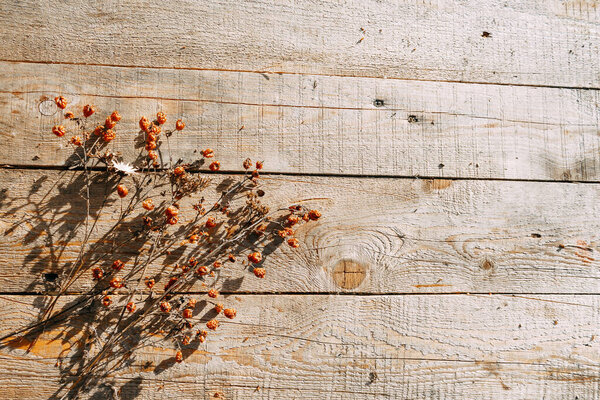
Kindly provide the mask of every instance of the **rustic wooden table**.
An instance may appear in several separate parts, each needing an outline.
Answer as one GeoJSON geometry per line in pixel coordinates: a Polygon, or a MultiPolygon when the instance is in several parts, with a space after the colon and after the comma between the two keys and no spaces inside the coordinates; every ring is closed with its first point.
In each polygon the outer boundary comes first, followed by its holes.
{"type": "MultiPolygon", "coordinates": [[[[324,218],[299,233],[300,249],[282,248],[268,257],[268,280],[245,279],[230,293],[238,308],[240,325],[225,327],[181,364],[159,371],[154,368],[173,351],[147,348],[133,367],[116,372],[107,382],[124,399],[201,398],[250,399],[600,399],[600,265],[597,258],[600,223],[600,13],[596,0],[441,1],[360,0],[331,1],[289,0],[113,1],[3,0],[0,4],[0,239],[0,332],[7,332],[37,317],[45,283],[77,254],[77,237],[67,243],[51,239],[71,230],[70,219],[86,211],[78,201],[48,205],[48,198],[73,197],[67,186],[53,184],[70,176],[62,165],[70,150],[46,131],[59,117],[45,108],[45,100],[62,93],[77,107],[90,102],[103,111],[122,110],[124,127],[134,127],[140,115],[162,111],[186,117],[186,133],[173,141],[174,156],[188,159],[197,148],[211,147],[220,153],[224,169],[235,174],[242,158],[265,159],[265,183],[274,197],[290,202],[307,199],[324,211],[324,218]],[[31,215],[43,215],[44,224],[27,223],[31,215]]],[[[4,399],[50,399],[61,385],[57,357],[75,344],[60,339],[61,332],[48,332],[27,354],[22,347],[0,349],[0,397],[4,399]]],[[[124,137],[110,146],[132,158],[133,138],[124,137]]],[[[75,285],[81,290],[91,286],[87,276],[75,285]]],[[[110,398],[104,387],[94,398],[110,398]]]]}

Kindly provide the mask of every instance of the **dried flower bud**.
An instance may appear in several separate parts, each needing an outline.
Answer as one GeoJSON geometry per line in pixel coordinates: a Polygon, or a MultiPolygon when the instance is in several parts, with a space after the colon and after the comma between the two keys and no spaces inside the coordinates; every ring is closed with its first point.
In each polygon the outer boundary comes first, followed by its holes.
{"type": "Polygon", "coordinates": [[[145,216],[141,218],[145,226],[150,227],[152,225],[153,219],[151,217],[145,216]]]}
{"type": "Polygon", "coordinates": [[[193,244],[194,243],[196,243],[199,239],[199,235],[197,234],[193,234],[189,236],[188,241],[193,244]]]}
{"type": "Polygon", "coordinates": [[[187,307],[192,309],[195,308],[197,301],[197,299],[193,298],[191,298],[188,300],[187,307]]]}
{"type": "Polygon", "coordinates": [[[83,114],[86,118],[91,116],[95,111],[94,107],[88,104],[83,107],[83,114]]]}
{"type": "Polygon", "coordinates": [[[114,270],[119,271],[123,268],[125,264],[119,259],[118,259],[113,262],[112,267],[114,270]]]}
{"type": "Polygon", "coordinates": [[[188,345],[190,343],[191,339],[189,335],[186,335],[182,340],[182,344],[184,345],[188,345]]]}
{"type": "Polygon", "coordinates": [[[104,125],[106,129],[110,129],[116,126],[116,121],[113,121],[111,117],[112,116],[108,116],[105,121],[104,125]]]}
{"type": "Polygon", "coordinates": [[[153,279],[146,279],[145,282],[146,286],[150,289],[152,289],[154,287],[155,283],[155,279],[151,278],[153,279]]]}
{"type": "Polygon", "coordinates": [[[114,288],[120,288],[124,286],[124,284],[122,278],[116,277],[110,281],[110,286],[114,288]]]}
{"type": "Polygon", "coordinates": [[[104,131],[104,127],[102,125],[98,125],[94,130],[93,133],[97,136],[102,136],[104,131]]]}
{"type": "Polygon", "coordinates": [[[189,319],[187,318],[192,318],[193,314],[192,310],[189,308],[187,308],[183,310],[182,314],[183,318],[189,319]]]}
{"type": "Polygon", "coordinates": [[[206,275],[208,272],[208,268],[205,266],[200,266],[196,271],[197,274],[201,276],[206,275]]]}
{"type": "Polygon", "coordinates": [[[263,167],[263,162],[261,161],[257,161],[256,164],[256,168],[257,170],[261,170],[263,167]]]}
{"type": "Polygon", "coordinates": [[[162,112],[158,112],[157,115],[157,122],[161,125],[166,123],[167,119],[166,115],[162,112]]]}
{"type": "Polygon", "coordinates": [[[102,301],[103,306],[108,307],[112,304],[112,300],[111,300],[110,296],[105,296],[102,301]]]}
{"type": "Polygon", "coordinates": [[[118,195],[122,198],[126,197],[128,194],[128,189],[123,184],[119,184],[117,187],[117,191],[118,195]]]}
{"type": "Polygon", "coordinates": [[[205,225],[208,228],[213,228],[217,225],[214,217],[210,217],[208,218],[207,219],[205,225]]]}
{"type": "Polygon", "coordinates": [[[142,207],[147,210],[149,211],[153,210],[155,206],[154,205],[152,199],[147,199],[142,202],[142,207]]]}
{"type": "Polygon", "coordinates": [[[208,148],[202,151],[203,157],[208,158],[212,158],[214,155],[214,153],[212,149],[208,148]]]}
{"type": "Polygon", "coordinates": [[[161,311],[165,313],[169,313],[170,312],[172,307],[171,307],[170,303],[164,301],[160,303],[160,307],[161,311]]]}
{"type": "Polygon", "coordinates": [[[208,321],[206,324],[207,327],[212,330],[217,330],[215,329],[219,326],[219,322],[215,319],[208,321]]]}
{"type": "Polygon", "coordinates": [[[253,263],[257,263],[261,262],[262,258],[262,254],[259,252],[253,252],[248,255],[248,260],[253,263]]]}
{"type": "Polygon", "coordinates": [[[121,120],[121,116],[118,111],[115,110],[110,116],[111,120],[115,122],[117,122],[121,120]]]}
{"type": "Polygon", "coordinates": [[[266,270],[263,268],[254,268],[253,271],[254,275],[259,278],[264,278],[266,274],[266,270]]]}
{"type": "Polygon", "coordinates": [[[64,114],[64,118],[67,119],[72,119],[74,118],[74,114],[71,112],[67,112],[64,114]]]}
{"type": "Polygon", "coordinates": [[[172,205],[165,210],[165,214],[168,218],[177,217],[179,212],[179,209],[176,207],[172,205]]]}
{"type": "Polygon", "coordinates": [[[132,302],[128,302],[126,306],[126,310],[131,313],[135,311],[136,307],[136,305],[132,302]]]}
{"type": "Polygon", "coordinates": [[[61,137],[65,135],[66,134],[66,130],[64,126],[60,125],[57,125],[52,128],[52,133],[59,137],[61,137]]]}
{"type": "Polygon", "coordinates": [[[288,226],[293,226],[299,222],[299,217],[295,215],[290,215],[286,220],[285,224],[288,226]]]}
{"type": "Polygon", "coordinates": [[[321,216],[321,214],[319,211],[315,210],[310,210],[308,214],[309,219],[314,221],[318,220],[321,216]]]}
{"type": "Polygon", "coordinates": [[[95,280],[99,280],[103,278],[103,271],[101,268],[97,267],[92,270],[93,279],[94,278],[95,280]]]}
{"type": "Polygon", "coordinates": [[[102,137],[105,142],[109,142],[115,139],[116,138],[116,134],[112,129],[108,129],[103,132],[102,137]]]}
{"type": "Polygon", "coordinates": [[[214,311],[218,314],[222,312],[224,307],[223,304],[219,303],[214,306],[214,311]]]}
{"type": "Polygon", "coordinates": [[[145,145],[145,149],[148,151],[149,151],[153,150],[157,148],[157,146],[155,141],[150,141],[145,145]]]}
{"type": "Polygon", "coordinates": [[[220,168],[220,162],[218,161],[214,161],[209,165],[209,169],[214,172],[214,171],[218,171],[220,168]]]}
{"type": "Polygon", "coordinates": [[[156,160],[158,158],[158,154],[153,150],[149,150],[151,151],[148,151],[148,157],[152,160],[156,160]]]}
{"type": "Polygon", "coordinates": [[[227,318],[231,319],[235,318],[236,314],[236,310],[231,308],[229,308],[224,310],[224,314],[227,318]]]}
{"type": "Polygon", "coordinates": [[[164,289],[167,290],[169,289],[177,282],[178,278],[179,277],[173,276],[175,277],[171,277],[167,284],[165,285],[164,289]]]}
{"type": "Polygon", "coordinates": [[[176,353],[175,357],[175,361],[178,363],[184,362],[183,361],[183,355],[181,351],[179,349],[176,353]]]}
{"type": "Polygon", "coordinates": [[[299,247],[299,242],[297,238],[289,238],[287,242],[290,247],[295,248],[299,247]]]}
{"type": "Polygon", "coordinates": [[[248,170],[252,165],[252,162],[250,158],[248,158],[244,160],[243,165],[244,169],[248,170]]]}
{"type": "Polygon", "coordinates": [[[212,298],[217,298],[219,294],[219,292],[218,291],[214,289],[210,289],[208,292],[208,296],[212,298]]]}
{"type": "Polygon", "coordinates": [[[56,104],[58,108],[63,109],[65,109],[67,105],[67,100],[62,96],[55,97],[55,104],[56,104]]]}
{"type": "Polygon", "coordinates": [[[216,269],[218,269],[222,267],[222,263],[220,261],[216,261],[213,263],[213,267],[216,269]]]}
{"type": "Polygon", "coordinates": [[[83,143],[81,137],[79,136],[74,136],[70,138],[70,143],[76,146],[82,146],[83,143]]]}
{"type": "Polygon", "coordinates": [[[229,254],[228,256],[228,260],[231,262],[235,262],[236,261],[236,257],[232,254],[229,254]]]}
{"type": "Polygon", "coordinates": [[[140,129],[146,132],[149,128],[150,127],[150,123],[148,119],[145,117],[141,117],[140,121],[139,122],[140,129]]]}
{"type": "Polygon", "coordinates": [[[188,262],[188,264],[191,268],[195,267],[198,263],[198,261],[193,257],[191,257],[188,262]]]}
{"type": "Polygon", "coordinates": [[[183,176],[181,175],[185,174],[185,169],[181,166],[179,166],[175,168],[173,172],[175,176],[183,176]]]}
{"type": "Polygon", "coordinates": [[[284,228],[284,229],[277,231],[278,236],[282,237],[280,238],[284,238],[287,236],[292,236],[294,233],[292,229],[290,228],[284,228]]]}
{"type": "Polygon", "coordinates": [[[180,131],[184,129],[185,128],[185,124],[180,118],[178,121],[177,119],[175,126],[176,130],[180,131]]]}

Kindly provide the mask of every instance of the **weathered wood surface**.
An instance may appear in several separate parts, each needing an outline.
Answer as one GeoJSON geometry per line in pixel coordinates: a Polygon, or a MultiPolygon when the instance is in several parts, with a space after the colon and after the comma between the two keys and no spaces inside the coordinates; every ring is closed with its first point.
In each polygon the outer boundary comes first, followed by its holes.
{"type": "MultiPolygon", "coordinates": [[[[300,202],[323,212],[323,219],[303,225],[296,233],[301,242],[301,248],[293,249],[284,244],[265,258],[269,279],[258,280],[238,264],[223,271],[228,281],[223,290],[250,292],[327,292],[348,291],[366,293],[440,292],[599,293],[600,271],[597,256],[600,227],[599,186],[592,184],[573,184],[542,182],[344,178],[267,176],[262,178],[266,204],[276,208],[300,202]]],[[[4,292],[43,290],[48,283],[43,278],[45,273],[61,273],[79,254],[86,208],[83,193],[83,173],[70,171],[0,170],[0,185],[3,189],[0,240],[0,284],[4,292]]],[[[186,261],[196,246],[190,245],[152,264],[148,274],[169,273],[173,264],[186,261]]],[[[103,209],[95,231],[105,233],[119,218],[121,203],[113,191],[109,207],[103,209]]],[[[127,261],[137,254],[141,245],[133,243],[123,247],[115,256],[127,261]]],[[[92,198],[104,198],[105,183],[99,179],[91,188],[92,198]]],[[[193,218],[194,213],[189,201],[182,203],[182,223],[193,218]]],[[[216,196],[215,184],[228,177],[216,174],[214,184],[204,192],[208,199],[216,196]]],[[[90,288],[93,282],[87,274],[72,288],[78,290],[90,288]]],[[[92,216],[97,214],[100,201],[92,201],[92,216]]],[[[194,290],[207,290],[199,285],[194,290]]]]}
{"type": "MultiPolygon", "coordinates": [[[[239,310],[235,323],[225,323],[202,344],[191,344],[185,351],[185,363],[173,366],[173,349],[146,348],[140,351],[132,366],[115,371],[102,382],[120,391],[123,399],[210,398],[217,392],[227,399],[283,398],[298,399],[365,399],[380,398],[403,399],[475,398],[496,399],[590,399],[598,397],[600,340],[598,334],[598,296],[548,296],[514,297],[507,295],[324,296],[258,295],[239,295],[228,299],[239,310]]],[[[62,354],[62,365],[68,365],[70,352],[75,352],[78,342],[64,331],[51,330],[26,354],[27,341],[0,350],[0,383],[4,399],[49,398],[58,388],[57,357],[62,354]]],[[[0,301],[0,334],[36,318],[38,296],[1,296],[0,301]]],[[[110,387],[100,385],[92,391],[103,393],[109,399],[110,387]]]]}
{"type": "Polygon", "coordinates": [[[188,160],[197,157],[199,149],[210,147],[216,149],[225,170],[241,170],[240,161],[247,157],[264,159],[267,171],[281,172],[372,175],[600,181],[599,101],[598,91],[434,82],[422,82],[366,78],[214,71],[203,71],[34,64],[0,62],[4,73],[0,81],[0,114],[5,115],[0,124],[0,163],[18,165],[63,166],[71,150],[64,138],[56,138],[49,131],[54,124],[66,124],[52,99],[60,93],[70,100],[74,111],[80,113],[83,104],[94,103],[99,111],[92,119],[94,126],[117,107],[124,116],[117,130],[122,134],[108,147],[122,153],[126,160],[136,160],[141,149],[134,145],[139,135],[138,121],[141,115],[151,117],[161,110],[171,115],[171,123],[181,115],[188,125],[183,133],[174,137],[169,144],[173,157],[188,160]]]}
{"type": "Polygon", "coordinates": [[[452,81],[491,82],[559,86],[600,87],[600,47],[599,13],[596,1],[577,0],[540,2],[533,0],[458,2],[351,0],[339,2],[254,0],[235,3],[220,0],[202,1],[168,1],[157,3],[135,0],[94,4],[81,0],[66,2],[29,0],[25,1],[3,1],[0,7],[0,58],[6,60],[110,65],[290,72],[452,81]]]}

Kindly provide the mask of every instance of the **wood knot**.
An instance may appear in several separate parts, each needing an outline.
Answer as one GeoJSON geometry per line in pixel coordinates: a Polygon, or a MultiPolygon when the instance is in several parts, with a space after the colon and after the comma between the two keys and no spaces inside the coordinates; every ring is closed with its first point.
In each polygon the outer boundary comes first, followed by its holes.
{"type": "Polygon", "coordinates": [[[353,289],[358,287],[362,283],[366,276],[367,268],[365,265],[349,259],[343,259],[338,262],[333,269],[333,279],[337,286],[346,289],[353,289]]]}
{"type": "Polygon", "coordinates": [[[494,266],[493,262],[487,259],[486,259],[482,262],[481,267],[484,270],[491,270],[494,266]]]}

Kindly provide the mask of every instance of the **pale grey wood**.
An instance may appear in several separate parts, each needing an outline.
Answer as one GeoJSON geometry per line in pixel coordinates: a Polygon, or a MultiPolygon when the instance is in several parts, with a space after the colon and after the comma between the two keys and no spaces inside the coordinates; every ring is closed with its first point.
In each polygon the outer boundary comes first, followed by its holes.
{"type": "MultiPolygon", "coordinates": [[[[600,270],[597,254],[600,228],[600,186],[593,184],[574,184],[541,182],[469,181],[364,178],[264,176],[262,186],[266,194],[263,199],[272,209],[298,203],[321,210],[323,217],[298,229],[296,234],[302,245],[296,250],[284,244],[266,257],[267,277],[261,281],[238,265],[226,267],[223,272],[228,281],[223,290],[251,292],[308,292],[405,293],[434,292],[599,293],[600,270]]],[[[0,169],[0,187],[5,188],[0,221],[0,284],[3,291],[21,292],[50,288],[44,280],[44,273],[60,273],[78,256],[83,232],[82,222],[85,216],[85,203],[81,196],[83,179],[72,172],[0,169]]],[[[103,210],[92,239],[97,240],[118,218],[121,204],[115,193],[109,194],[111,206],[103,210]]],[[[164,269],[168,276],[174,263],[186,261],[194,246],[187,246],[184,252],[152,264],[147,274],[153,275],[164,269]]],[[[181,203],[181,221],[189,221],[195,214],[188,200],[181,203]]],[[[73,286],[73,290],[86,290],[92,286],[91,275],[86,274],[73,286]]],[[[209,203],[218,195],[214,185],[228,177],[217,175],[211,187],[204,192],[209,203]]],[[[137,244],[114,256],[127,261],[140,251],[137,244]]],[[[104,185],[101,180],[91,187],[93,198],[104,198],[104,185]]],[[[205,287],[196,284],[195,290],[206,291],[205,287]]],[[[108,267],[112,259],[101,265],[108,267]]]]}
{"type": "MultiPolygon", "coordinates": [[[[409,296],[280,296],[243,295],[228,298],[228,302],[239,310],[235,323],[225,323],[195,350],[184,350],[185,363],[173,365],[174,346],[165,341],[164,348],[150,347],[139,351],[132,366],[114,372],[102,382],[121,390],[121,399],[210,398],[219,392],[226,399],[274,398],[305,399],[370,399],[374,398],[411,399],[469,398],[474,399],[590,399],[598,397],[600,340],[598,334],[598,296],[423,295],[409,296]]],[[[0,350],[0,381],[4,399],[45,399],[58,389],[59,370],[54,365],[61,350],[65,366],[77,343],[77,336],[65,339],[65,331],[51,330],[25,355],[26,342],[0,350]]],[[[30,305],[42,299],[34,296],[1,296],[0,301],[0,333],[4,333],[35,319],[38,309],[30,305]]],[[[108,387],[95,387],[108,398],[108,387]]]]}
{"type": "Polygon", "coordinates": [[[67,63],[186,68],[269,71],[452,81],[492,82],[560,86],[599,87],[600,14],[594,1],[542,1],[528,0],[461,2],[450,1],[350,0],[341,2],[256,0],[235,2],[221,0],[152,2],[137,0],[91,4],[82,0],[63,2],[55,0],[43,2],[29,1],[3,1],[0,7],[0,59],[67,63]]]}
{"type": "MultiPolygon", "coordinates": [[[[134,160],[141,152],[133,145],[139,137],[137,122],[142,115],[151,117],[161,110],[169,114],[169,127],[181,116],[188,127],[169,142],[173,157],[191,160],[198,157],[198,151],[209,146],[215,150],[225,170],[240,170],[242,160],[248,156],[265,160],[265,171],[338,174],[600,181],[600,159],[598,91],[451,83],[420,82],[382,79],[211,71],[163,70],[14,63],[1,62],[0,66],[5,72],[0,79],[0,113],[5,116],[0,122],[0,164],[62,166],[73,150],[66,143],[70,135],[60,139],[50,133],[53,124],[64,124],[71,131],[74,124],[65,123],[52,100],[58,93],[67,96],[72,110],[79,113],[85,103],[95,104],[98,110],[89,125],[94,126],[116,108],[124,116],[118,127],[119,136],[107,148],[122,153],[126,160],[134,160]]],[[[167,145],[163,142],[162,153],[167,158],[167,145]]]]}

